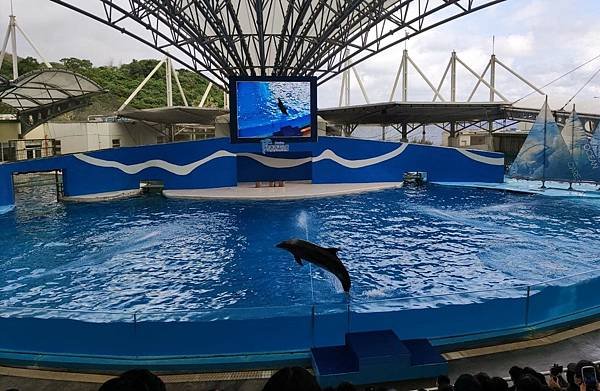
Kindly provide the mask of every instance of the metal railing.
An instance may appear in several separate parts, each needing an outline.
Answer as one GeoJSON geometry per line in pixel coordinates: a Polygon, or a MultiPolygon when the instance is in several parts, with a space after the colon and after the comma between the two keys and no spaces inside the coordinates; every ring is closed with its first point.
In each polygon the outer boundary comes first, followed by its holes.
{"type": "Polygon", "coordinates": [[[21,140],[10,140],[6,142],[0,142],[0,162],[9,162],[55,156],[61,154],[61,142],[54,139],[25,139],[21,140]]]}

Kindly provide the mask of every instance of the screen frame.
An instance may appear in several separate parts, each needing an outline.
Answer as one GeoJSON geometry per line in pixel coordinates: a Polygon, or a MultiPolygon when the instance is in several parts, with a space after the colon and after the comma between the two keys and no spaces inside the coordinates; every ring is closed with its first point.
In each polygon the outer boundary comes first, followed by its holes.
{"type": "Polygon", "coordinates": [[[275,142],[293,143],[316,142],[318,137],[317,104],[317,78],[313,76],[233,76],[229,78],[229,100],[230,120],[229,122],[231,143],[260,143],[262,140],[269,139],[275,142]],[[237,82],[310,82],[311,108],[311,133],[310,137],[264,137],[260,138],[254,137],[238,137],[237,82]]]}

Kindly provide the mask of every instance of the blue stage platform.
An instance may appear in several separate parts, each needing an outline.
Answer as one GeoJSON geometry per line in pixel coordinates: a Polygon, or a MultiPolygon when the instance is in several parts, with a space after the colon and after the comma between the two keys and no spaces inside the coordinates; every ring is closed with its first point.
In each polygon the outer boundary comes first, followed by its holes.
{"type": "Polygon", "coordinates": [[[312,367],[319,382],[323,387],[336,386],[340,383],[346,381],[358,385],[423,378],[431,378],[447,373],[448,367],[446,361],[435,347],[426,339],[407,340],[401,341],[392,330],[381,330],[368,332],[350,333],[346,334],[345,345],[315,348],[311,349],[312,357],[312,367]]]}

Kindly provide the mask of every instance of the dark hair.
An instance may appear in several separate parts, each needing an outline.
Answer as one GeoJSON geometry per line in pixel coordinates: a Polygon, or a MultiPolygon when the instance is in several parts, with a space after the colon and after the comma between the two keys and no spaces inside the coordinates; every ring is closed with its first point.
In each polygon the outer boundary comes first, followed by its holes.
{"type": "Polygon", "coordinates": [[[481,391],[481,384],[477,381],[475,377],[469,374],[462,374],[456,379],[454,386],[455,391],[481,391]]]}
{"type": "Polygon", "coordinates": [[[527,374],[532,376],[536,378],[542,385],[547,385],[547,383],[544,375],[543,375],[532,368],[530,367],[524,367],[523,370],[523,375],[527,374]]]}
{"type": "Polygon", "coordinates": [[[568,384],[570,385],[574,385],[575,383],[575,372],[570,370],[567,370],[566,373],[566,379],[568,384]]]}
{"type": "Polygon", "coordinates": [[[518,380],[523,374],[523,369],[520,367],[516,366],[512,366],[509,371],[509,374],[513,382],[516,383],[518,380]]]}
{"type": "Polygon", "coordinates": [[[529,374],[524,374],[516,383],[516,391],[542,391],[542,384],[536,376],[529,374]]]}
{"type": "Polygon", "coordinates": [[[490,376],[486,373],[482,372],[480,372],[473,376],[475,377],[475,378],[479,383],[483,391],[490,391],[491,387],[491,380],[490,376]]]}
{"type": "Polygon", "coordinates": [[[437,378],[437,383],[438,387],[440,387],[447,386],[451,384],[450,379],[447,375],[439,375],[437,378]]]}
{"type": "Polygon", "coordinates": [[[99,391],[165,391],[166,389],[164,382],[157,376],[145,369],[134,369],[121,374],[119,377],[111,379],[104,383],[99,389],[99,391]]]}
{"type": "Polygon", "coordinates": [[[271,377],[264,386],[263,391],[321,391],[320,387],[313,376],[306,369],[299,367],[287,367],[281,369],[271,376],[271,377]]]}
{"type": "Polygon", "coordinates": [[[490,379],[490,390],[493,391],[507,391],[509,387],[507,381],[500,377],[494,377],[490,379]]]}
{"type": "Polygon", "coordinates": [[[347,382],[342,382],[337,386],[336,391],[356,391],[356,387],[351,383],[347,382]]]}

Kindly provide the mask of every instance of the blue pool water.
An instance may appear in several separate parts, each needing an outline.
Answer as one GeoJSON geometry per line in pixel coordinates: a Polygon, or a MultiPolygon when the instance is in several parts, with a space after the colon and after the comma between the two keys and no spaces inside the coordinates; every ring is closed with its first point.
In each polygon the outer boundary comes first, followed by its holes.
{"type": "MultiPolygon", "coordinates": [[[[312,285],[308,266],[299,267],[288,253],[274,247],[280,240],[305,236],[302,220],[306,220],[309,239],[325,245],[342,248],[341,257],[347,265],[353,280],[351,300],[358,303],[421,295],[443,294],[533,283],[600,267],[600,203],[596,200],[573,200],[504,194],[500,192],[433,186],[422,189],[409,188],[325,199],[278,202],[217,202],[168,200],[158,196],[92,204],[56,203],[51,187],[18,190],[16,210],[0,216],[0,305],[103,311],[167,311],[309,304],[314,300],[318,302],[343,302],[345,298],[330,276],[314,267],[312,285]]],[[[460,299],[449,295],[447,302],[460,299]]]]}

